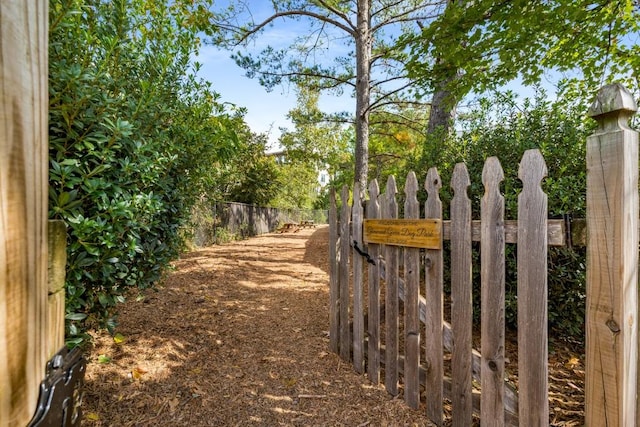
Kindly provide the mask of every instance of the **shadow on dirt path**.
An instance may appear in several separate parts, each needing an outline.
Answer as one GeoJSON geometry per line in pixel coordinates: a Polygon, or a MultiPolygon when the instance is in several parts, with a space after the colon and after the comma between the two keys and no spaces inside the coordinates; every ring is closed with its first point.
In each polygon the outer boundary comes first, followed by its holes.
{"type": "Polygon", "coordinates": [[[389,397],[382,387],[371,385],[365,377],[358,375],[335,355],[328,352],[328,323],[327,226],[314,229],[303,229],[296,233],[271,234],[226,245],[203,248],[186,254],[175,263],[175,270],[158,290],[131,297],[121,308],[117,332],[123,337],[118,344],[106,333],[97,335],[95,347],[88,357],[83,425],[88,426],[360,426],[429,425],[422,412],[409,410],[400,399],[389,397]]]}

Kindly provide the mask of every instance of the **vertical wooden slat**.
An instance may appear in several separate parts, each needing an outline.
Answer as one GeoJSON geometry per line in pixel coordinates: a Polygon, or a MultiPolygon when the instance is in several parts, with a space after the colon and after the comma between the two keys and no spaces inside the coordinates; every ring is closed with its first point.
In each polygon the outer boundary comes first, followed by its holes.
{"type": "Polygon", "coordinates": [[[482,355],[481,376],[481,426],[504,426],[504,370],[505,322],[504,315],[505,281],[504,198],[500,193],[500,183],[504,178],[503,171],[497,157],[490,157],[485,163],[482,176],[485,192],[481,202],[481,351],[482,355]]]}
{"type": "MultiPolygon", "coordinates": [[[[405,401],[410,408],[417,409],[419,405],[420,389],[419,369],[420,363],[420,340],[421,324],[419,314],[420,274],[420,250],[416,248],[404,248],[404,278],[406,294],[404,307],[405,311],[405,363],[404,367],[405,401]]],[[[407,177],[405,185],[405,195],[404,216],[408,219],[418,219],[420,215],[419,203],[417,199],[418,182],[414,172],[410,172],[407,177]]]]}
{"type": "Polygon", "coordinates": [[[47,330],[46,334],[47,340],[47,347],[46,352],[47,358],[50,358],[64,346],[65,328],[65,289],[67,250],[66,241],[66,225],[64,221],[60,220],[49,220],[48,225],[48,303],[47,330]]]}
{"type": "Polygon", "coordinates": [[[363,212],[360,183],[356,182],[354,185],[353,195],[352,216],[352,237],[354,248],[352,255],[353,265],[353,302],[354,306],[353,313],[353,365],[356,372],[360,374],[364,372],[364,318],[363,265],[363,258],[355,249],[355,244],[359,248],[363,248],[362,230],[363,222],[363,212]]]}
{"type": "MultiPolygon", "coordinates": [[[[443,323],[443,254],[442,249],[426,249],[425,254],[425,296],[427,303],[425,342],[426,382],[425,386],[427,397],[427,416],[438,425],[442,425],[443,419],[443,323]]],[[[429,168],[424,186],[429,196],[425,204],[425,218],[442,219],[442,204],[438,193],[442,185],[436,168],[429,168]]]]}
{"type": "Polygon", "coordinates": [[[340,300],[339,305],[340,318],[339,322],[340,334],[340,356],[346,361],[350,361],[351,351],[351,334],[349,320],[350,297],[349,292],[349,270],[350,264],[349,260],[350,244],[350,227],[349,191],[348,186],[344,185],[341,194],[341,203],[342,201],[340,220],[340,250],[339,273],[340,300]]]}
{"type": "MultiPolygon", "coordinates": [[[[398,329],[399,304],[398,297],[398,247],[387,245],[385,247],[385,258],[387,264],[385,282],[386,283],[385,304],[385,387],[388,393],[394,396],[398,394],[398,348],[399,344],[398,329]]],[[[385,194],[385,207],[383,211],[385,218],[394,219],[398,218],[398,206],[396,200],[397,187],[394,176],[388,178],[385,194]]]]}
{"type": "Polygon", "coordinates": [[[329,253],[330,285],[329,295],[330,303],[329,308],[330,346],[330,350],[335,353],[339,353],[339,300],[340,296],[339,277],[339,259],[338,242],[339,236],[335,189],[332,187],[330,190],[329,200],[330,204],[329,211],[329,253]]]}
{"type": "Polygon", "coordinates": [[[628,121],[637,108],[632,96],[622,85],[614,84],[601,88],[589,112],[599,125],[595,133],[587,139],[587,274],[586,379],[586,426],[636,426],[636,411],[638,340],[638,162],[638,133],[628,127],[628,121]]]}
{"type": "Polygon", "coordinates": [[[518,249],[517,253],[518,269],[517,277],[518,281],[518,372],[519,396],[519,421],[521,425],[545,427],[549,425],[548,380],[547,288],[547,219],[548,215],[547,197],[540,186],[542,180],[547,174],[547,167],[539,150],[527,150],[524,155],[520,164],[519,177],[523,184],[523,189],[518,198],[518,249]]]}
{"type": "MultiPolygon", "coordinates": [[[[375,265],[368,264],[368,362],[368,376],[370,381],[374,384],[378,384],[380,380],[380,262],[380,245],[376,244],[368,244],[368,252],[374,261],[375,265]]],[[[380,208],[378,200],[379,194],[379,187],[376,179],[369,184],[369,201],[367,207],[367,218],[372,219],[376,219],[380,217],[380,208]]]]}
{"type": "Polygon", "coordinates": [[[472,425],[472,334],[473,320],[472,297],[472,254],[471,203],[466,191],[470,184],[469,175],[465,164],[460,163],[455,166],[451,183],[454,194],[451,204],[451,268],[451,324],[453,335],[452,360],[452,422],[454,427],[467,427],[472,425]]]}

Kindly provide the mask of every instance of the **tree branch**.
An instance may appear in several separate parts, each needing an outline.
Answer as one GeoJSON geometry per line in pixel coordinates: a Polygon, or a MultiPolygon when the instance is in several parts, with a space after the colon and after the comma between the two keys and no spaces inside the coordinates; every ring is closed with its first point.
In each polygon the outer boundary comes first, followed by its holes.
{"type": "Polygon", "coordinates": [[[288,11],[276,12],[261,23],[249,30],[245,30],[244,34],[235,45],[238,45],[246,41],[250,37],[261,30],[276,19],[281,17],[285,18],[295,16],[304,16],[316,19],[334,26],[346,32],[355,38],[356,33],[355,29],[345,25],[327,16],[314,12],[302,10],[290,10],[288,11]]]}
{"type": "Polygon", "coordinates": [[[347,79],[341,78],[334,76],[328,75],[309,72],[297,71],[288,72],[282,73],[275,73],[264,71],[257,71],[260,75],[269,76],[274,76],[286,78],[290,78],[298,76],[301,77],[308,77],[316,79],[322,79],[329,80],[335,82],[335,84],[324,88],[329,89],[334,88],[341,84],[345,84],[354,88],[355,88],[355,84],[347,79]]]}
{"type": "Polygon", "coordinates": [[[396,94],[402,91],[415,84],[415,82],[413,81],[409,81],[404,85],[382,95],[374,101],[369,104],[367,111],[371,111],[376,108],[381,104],[382,104],[383,100],[387,99],[395,94],[396,94]]]}
{"type": "MultiPolygon", "coordinates": [[[[383,27],[402,22],[411,22],[429,20],[434,19],[441,15],[442,11],[437,11],[431,14],[416,16],[411,16],[411,14],[421,10],[424,10],[426,6],[438,6],[447,2],[442,1],[438,1],[430,4],[421,3],[396,15],[373,26],[370,31],[375,32],[383,27]]],[[[376,15],[402,2],[398,1],[397,3],[389,5],[379,10],[372,14],[372,18],[376,15]]]]}
{"type": "Polygon", "coordinates": [[[357,27],[352,23],[348,16],[341,11],[337,9],[329,4],[324,0],[317,0],[321,5],[333,13],[341,18],[355,31],[357,27]]]}

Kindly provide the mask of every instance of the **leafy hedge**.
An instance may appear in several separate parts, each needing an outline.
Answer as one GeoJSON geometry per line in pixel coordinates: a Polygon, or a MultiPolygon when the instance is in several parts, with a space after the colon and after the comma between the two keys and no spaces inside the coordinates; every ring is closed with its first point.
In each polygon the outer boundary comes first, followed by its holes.
{"type": "Polygon", "coordinates": [[[67,310],[67,338],[74,343],[81,342],[84,328],[95,325],[113,327],[114,304],[123,301],[128,288],[148,288],[160,279],[170,260],[176,257],[181,247],[180,227],[186,222],[195,199],[211,184],[208,172],[218,160],[231,156],[237,144],[234,129],[241,120],[225,112],[209,86],[195,78],[191,59],[200,44],[196,33],[206,25],[206,1],[94,0],[50,0],[50,89],[50,217],[64,220],[68,223],[67,310]]]}
{"type": "MultiPolygon", "coordinates": [[[[559,218],[566,214],[584,218],[586,187],[585,143],[591,127],[583,122],[584,112],[564,102],[551,103],[544,100],[544,94],[540,93],[537,99],[518,105],[514,94],[502,94],[492,98],[482,99],[476,107],[462,116],[460,122],[462,129],[458,134],[443,141],[435,139],[428,141],[422,163],[424,169],[436,164],[444,183],[449,183],[455,163],[463,161],[467,164],[472,184],[469,190],[474,218],[480,218],[480,201],[484,192],[482,181],[482,168],[487,157],[498,156],[506,177],[502,185],[505,200],[505,219],[517,219],[517,199],[521,186],[518,176],[518,167],[523,154],[527,149],[536,148],[541,150],[548,167],[548,176],[543,182],[543,190],[548,194],[549,216],[559,218]]],[[[583,340],[585,305],[585,248],[552,248],[550,249],[548,282],[549,288],[549,311],[550,326],[559,334],[577,340],[583,340]]],[[[517,308],[516,245],[507,245],[506,308],[507,325],[515,326],[517,319],[517,308]]],[[[479,314],[479,271],[474,270],[474,298],[476,313],[479,314]]],[[[452,195],[449,186],[442,186],[442,196],[446,211],[452,195]]],[[[476,261],[475,265],[479,265],[479,253],[474,251],[476,261]]]]}

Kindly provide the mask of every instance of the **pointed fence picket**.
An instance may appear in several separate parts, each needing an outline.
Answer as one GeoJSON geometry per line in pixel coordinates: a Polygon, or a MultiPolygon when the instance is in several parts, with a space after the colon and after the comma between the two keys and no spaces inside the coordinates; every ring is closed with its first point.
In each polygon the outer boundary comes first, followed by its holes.
{"type": "Polygon", "coordinates": [[[504,178],[502,167],[496,157],[490,157],[485,163],[482,176],[485,192],[481,202],[481,352],[482,356],[481,375],[481,416],[491,421],[492,426],[503,426],[504,374],[505,326],[504,310],[505,290],[505,266],[504,217],[504,198],[500,193],[500,183],[504,178]]]}
{"type": "Polygon", "coordinates": [[[456,339],[453,343],[451,351],[452,355],[452,384],[451,397],[453,412],[457,414],[456,418],[452,420],[454,427],[467,427],[472,425],[472,364],[473,360],[472,347],[473,312],[472,301],[472,259],[471,202],[466,192],[471,183],[466,166],[461,163],[455,166],[451,184],[454,194],[451,204],[451,311],[457,315],[451,318],[451,330],[456,339]]]}
{"type": "MultiPolygon", "coordinates": [[[[398,368],[399,338],[398,334],[399,328],[399,307],[398,290],[399,268],[399,247],[388,245],[384,248],[385,254],[385,258],[387,265],[385,277],[385,335],[386,337],[385,342],[386,346],[384,359],[385,365],[385,386],[388,393],[394,396],[398,394],[398,368]]],[[[398,219],[398,206],[396,200],[396,194],[397,192],[395,178],[392,176],[388,179],[385,196],[383,198],[384,202],[383,213],[382,217],[386,219],[398,219]]]]}

